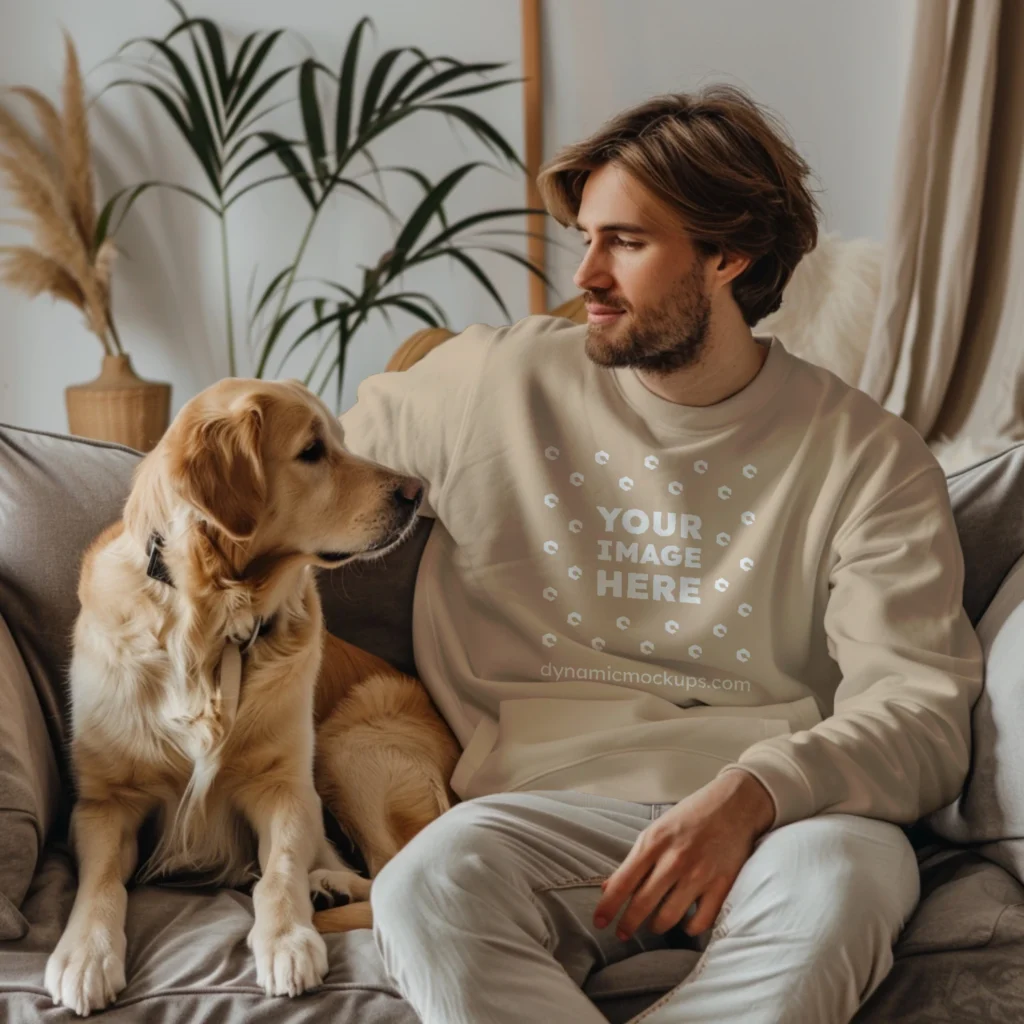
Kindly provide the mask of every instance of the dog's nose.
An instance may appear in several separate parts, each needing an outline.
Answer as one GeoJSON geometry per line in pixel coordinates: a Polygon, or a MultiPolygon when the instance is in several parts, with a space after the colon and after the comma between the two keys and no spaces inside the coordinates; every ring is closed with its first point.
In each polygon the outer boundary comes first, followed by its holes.
{"type": "Polygon", "coordinates": [[[423,486],[422,482],[414,478],[405,478],[401,484],[394,492],[395,499],[399,506],[412,505],[418,502],[422,496],[423,492],[423,486]]]}

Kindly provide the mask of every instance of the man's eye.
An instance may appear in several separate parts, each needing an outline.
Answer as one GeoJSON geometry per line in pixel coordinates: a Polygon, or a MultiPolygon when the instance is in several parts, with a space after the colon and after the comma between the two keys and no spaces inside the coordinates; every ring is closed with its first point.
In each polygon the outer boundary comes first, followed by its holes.
{"type": "MultiPolygon", "coordinates": [[[[628,250],[637,249],[641,247],[642,243],[635,241],[627,240],[616,236],[612,238],[612,244],[616,245],[628,250]]],[[[582,245],[587,248],[590,244],[590,239],[582,239],[582,245]]]]}
{"type": "Polygon", "coordinates": [[[326,453],[326,448],[322,439],[315,439],[309,446],[299,453],[298,458],[303,461],[310,462],[316,462],[322,459],[326,453]]]}

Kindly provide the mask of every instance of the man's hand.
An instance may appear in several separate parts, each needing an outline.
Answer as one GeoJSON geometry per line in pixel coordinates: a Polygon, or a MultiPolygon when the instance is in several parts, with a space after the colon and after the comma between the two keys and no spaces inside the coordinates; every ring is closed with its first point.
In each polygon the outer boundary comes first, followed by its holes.
{"type": "Polygon", "coordinates": [[[712,925],[739,871],[752,853],[756,839],[768,829],[774,819],[774,802],[765,788],[750,772],[740,770],[725,772],[663,814],[639,835],[632,849],[618,869],[602,885],[604,893],[595,910],[594,921],[596,928],[605,928],[628,898],[630,902],[617,927],[618,938],[628,940],[653,910],[658,910],[648,927],[659,935],[676,925],[695,901],[699,901],[697,909],[684,931],[695,936],[712,925]]]}

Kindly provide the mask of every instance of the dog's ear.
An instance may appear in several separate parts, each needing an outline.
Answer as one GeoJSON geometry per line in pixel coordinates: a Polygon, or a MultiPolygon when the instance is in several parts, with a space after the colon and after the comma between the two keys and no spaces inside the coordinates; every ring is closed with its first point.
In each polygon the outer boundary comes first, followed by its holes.
{"type": "Polygon", "coordinates": [[[264,411],[262,404],[248,398],[226,413],[200,417],[186,426],[172,473],[185,499],[203,512],[213,524],[236,541],[252,538],[258,524],[259,513],[266,497],[266,485],[262,457],[262,442],[264,411]]]}

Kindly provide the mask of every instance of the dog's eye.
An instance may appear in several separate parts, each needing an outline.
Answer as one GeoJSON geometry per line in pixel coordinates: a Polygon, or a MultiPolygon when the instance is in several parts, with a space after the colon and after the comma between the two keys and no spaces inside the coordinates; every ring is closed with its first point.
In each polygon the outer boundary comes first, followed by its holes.
{"type": "Polygon", "coordinates": [[[310,462],[316,462],[321,460],[326,454],[326,448],[322,439],[315,439],[309,446],[299,453],[298,458],[303,461],[310,462]]]}

